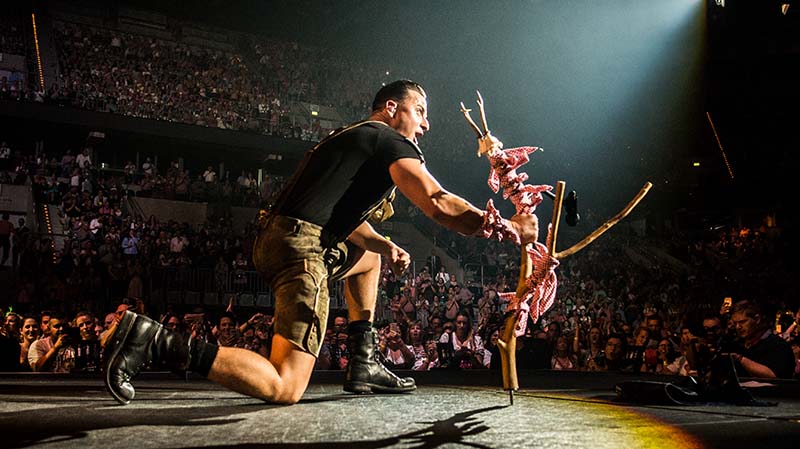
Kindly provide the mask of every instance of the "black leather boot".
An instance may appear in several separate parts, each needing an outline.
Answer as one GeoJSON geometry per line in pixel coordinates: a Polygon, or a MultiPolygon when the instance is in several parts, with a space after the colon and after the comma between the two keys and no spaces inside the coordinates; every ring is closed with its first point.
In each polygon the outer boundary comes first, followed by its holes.
{"type": "Polygon", "coordinates": [[[186,335],[166,329],[156,321],[129,311],[126,311],[113,334],[109,338],[105,348],[107,356],[105,382],[108,390],[117,401],[128,405],[136,393],[130,381],[150,362],[157,363],[173,371],[185,371],[189,368],[191,356],[190,340],[186,335]]]}
{"type": "Polygon", "coordinates": [[[414,378],[400,378],[386,368],[376,357],[376,346],[378,342],[378,334],[373,328],[367,331],[348,335],[348,342],[351,358],[347,366],[345,383],[343,387],[345,391],[356,393],[402,393],[416,390],[414,378]]]}

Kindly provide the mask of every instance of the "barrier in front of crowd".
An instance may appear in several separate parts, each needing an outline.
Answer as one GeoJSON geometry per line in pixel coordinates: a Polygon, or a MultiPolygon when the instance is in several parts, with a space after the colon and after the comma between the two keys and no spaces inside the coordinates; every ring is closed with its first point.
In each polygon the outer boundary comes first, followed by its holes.
{"type": "MultiPolygon", "coordinates": [[[[163,267],[154,269],[150,278],[149,288],[149,296],[153,302],[168,305],[226,306],[232,298],[235,306],[242,307],[274,307],[274,298],[271,289],[259,272],[248,270],[237,270],[218,272],[213,269],[185,267],[163,267]]],[[[330,308],[335,309],[345,308],[344,283],[340,281],[330,285],[330,308]]]]}

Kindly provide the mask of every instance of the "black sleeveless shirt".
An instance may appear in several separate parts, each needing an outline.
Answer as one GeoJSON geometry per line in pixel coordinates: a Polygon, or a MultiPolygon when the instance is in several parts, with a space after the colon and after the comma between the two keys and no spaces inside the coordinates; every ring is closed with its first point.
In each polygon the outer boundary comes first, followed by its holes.
{"type": "Polygon", "coordinates": [[[281,194],[273,210],[277,214],[304,220],[321,226],[334,241],[329,243],[343,242],[393,190],[394,185],[389,172],[389,166],[398,159],[413,158],[424,162],[424,158],[418,146],[384,123],[375,121],[365,121],[337,130],[306,153],[303,161],[281,194]]]}

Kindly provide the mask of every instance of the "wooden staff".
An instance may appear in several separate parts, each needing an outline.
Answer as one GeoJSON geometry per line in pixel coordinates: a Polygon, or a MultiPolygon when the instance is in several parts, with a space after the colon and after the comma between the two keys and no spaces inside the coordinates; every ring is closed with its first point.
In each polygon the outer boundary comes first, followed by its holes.
{"type": "MultiPolygon", "coordinates": [[[[516,365],[516,329],[519,321],[523,316],[527,319],[527,314],[523,312],[523,304],[527,291],[527,280],[532,276],[533,266],[528,250],[531,244],[522,245],[520,268],[516,297],[514,303],[509,303],[509,307],[513,310],[506,319],[504,331],[498,340],[498,347],[501,359],[501,368],[503,379],[503,389],[509,392],[510,405],[513,405],[513,392],[519,389],[516,365]]],[[[617,214],[595,230],[582,240],[565,251],[560,252],[556,251],[557,236],[559,228],[565,186],[565,182],[557,181],[554,199],[553,212],[549,237],[546,245],[549,256],[560,260],[576,253],[594,241],[628,215],[646,195],[653,185],[647,181],[637,195],[617,214]]],[[[476,134],[479,141],[490,134],[488,127],[482,95],[477,91],[481,122],[483,130],[473,121],[470,114],[471,110],[466,108],[462,101],[461,105],[461,111],[470,126],[476,134]]],[[[481,156],[481,148],[479,144],[478,156],[481,156]]]]}
{"type": "MultiPolygon", "coordinates": [[[[582,240],[568,249],[560,252],[552,252],[551,255],[560,260],[576,253],[591,243],[628,215],[646,195],[652,186],[652,182],[646,182],[635,197],[630,201],[626,207],[613,217],[607,221],[582,240]]],[[[552,245],[552,250],[555,251],[555,245],[552,245]]]]}
{"type": "MultiPolygon", "coordinates": [[[[509,392],[510,405],[513,405],[513,392],[519,389],[516,365],[516,329],[519,319],[524,315],[527,320],[527,315],[519,313],[519,308],[506,318],[504,331],[498,340],[498,347],[501,358],[501,368],[503,380],[503,389],[509,392]]],[[[558,181],[556,187],[551,232],[547,243],[548,253],[552,256],[555,252],[558,231],[565,188],[565,182],[558,181]]],[[[518,306],[522,302],[527,291],[527,279],[532,275],[533,265],[528,250],[531,244],[529,243],[521,246],[521,257],[519,277],[516,292],[518,306]]]]}

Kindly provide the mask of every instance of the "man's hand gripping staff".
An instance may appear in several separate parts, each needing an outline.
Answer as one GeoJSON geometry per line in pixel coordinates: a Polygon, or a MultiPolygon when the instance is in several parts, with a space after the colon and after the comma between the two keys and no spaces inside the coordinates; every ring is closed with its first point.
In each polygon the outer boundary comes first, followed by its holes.
{"type": "MultiPolygon", "coordinates": [[[[648,182],[624,209],[574,246],[560,253],[556,251],[556,242],[565,188],[564,181],[557,181],[552,220],[548,228],[547,245],[537,242],[522,242],[517,234],[501,226],[496,229],[486,224],[497,223],[502,220],[491,199],[487,203],[486,222],[482,228],[485,237],[507,238],[521,245],[521,255],[520,272],[516,292],[498,294],[509,302],[505,328],[497,343],[500,350],[503,381],[503,388],[508,391],[510,400],[513,406],[513,392],[519,388],[516,367],[516,338],[525,333],[529,314],[534,324],[553,305],[557,288],[557,279],[555,271],[560,259],[575,253],[593,241],[630,213],[653,186],[648,182]]],[[[529,179],[527,173],[517,173],[516,169],[529,161],[529,155],[541,148],[535,147],[522,147],[503,150],[502,142],[492,136],[488,128],[482,95],[477,92],[482,129],[472,120],[469,110],[461,102],[461,111],[478,137],[478,156],[486,155],[491,167],[488,184],[495,194],[502,186],[504,199],[508,199],[515,205],[517,214],[532,214],[542,201],[542,192],[550,191],[553,187],[546,185],[529,185],[524,183],[529,179]]]]}

